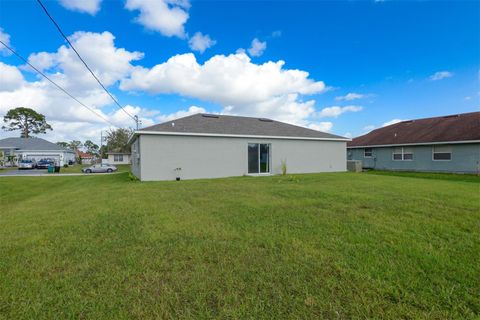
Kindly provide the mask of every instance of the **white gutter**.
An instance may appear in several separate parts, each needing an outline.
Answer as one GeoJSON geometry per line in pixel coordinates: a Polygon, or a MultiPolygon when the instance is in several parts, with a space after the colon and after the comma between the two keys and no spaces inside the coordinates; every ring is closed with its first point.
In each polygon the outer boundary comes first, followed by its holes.
{"type": "Polygon", "coordinates": [[[225,134],[203,133],[166,132],[157,131],[135,131],[131,139],[136,135],[142,135],[140,134],[151,135],[160,135],[189,136],[212,137],[220,137],[243,138],[268,139],[277,139],[300,140],[308,140],[331,141],[345,141],[343,142],[351,141],[351,139],[345,138],[330,138],[308,137],[281,136],[274,136],[252,135],[245,135],[225,134]]]}
{"type": "Polygon", "coordinates": [[[372,145],[352,146],[347,146],[348,149],[361,148],[381,147],[402,146],[430,145],[447,144],[461,144],[476,143],[480,143],[480,140],[465,140],[461,141],[452,141],[432,142],[412,143],[400,143],[394,144],[376,145],[372,145]]]}

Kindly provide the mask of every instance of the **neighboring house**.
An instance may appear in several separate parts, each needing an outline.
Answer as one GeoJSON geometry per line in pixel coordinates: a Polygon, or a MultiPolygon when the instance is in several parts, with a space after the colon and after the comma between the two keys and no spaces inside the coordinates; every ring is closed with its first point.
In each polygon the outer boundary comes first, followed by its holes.
{"type": "Polygon", "coordinates": [[[96,156],[88,153],[83,152],[79,150],[77,150],[76,154],[78,159],[79,158],[80,158],[82,164],[92,164],[96,162],[96,156]]]}
{"type": "Polygon", "coordinates": [[[282,167],[286,167],[287,173],[304,173],[346,171],[346,143],[350,139],[268,119],[206,114],[196,114],[136,131],[130,140],[132,153],[132,172],[143,181],[208,178],[213,178],[248,175],[269,175],[282,173],[282,167]]]}
{"type": "Polygon", "coordinates": [[[35,138],[8,138],[0,140],[0,149],[3,153],[5,158],[12,158],[15,165],[22,159],[33,159],[38,160],[46,158],[53,159],[62,166],[70,161],[75,161],[75,152],[71,150],[68,150],[58,145],[43,139],[33,137],[35,138]]]}
{"type": "Polygon", "coordinates": [[[107,155],[108,157],[109,158],[103,161],[104,162],[115,165],[116,164],[130,164],[130,153],[122,152],[108,152],[107,155]]]}
{"type": "Polygon", "coordinates": [[[347,144],[347,156],[349,160],[361,160],[364,168],[370,168],[384,170],[401,170],[414,171],[437,172],[480,173],[480,111],[462,114],[431,118],[405,121],[374,130],[368,134],[355,138],[347,144]]]}

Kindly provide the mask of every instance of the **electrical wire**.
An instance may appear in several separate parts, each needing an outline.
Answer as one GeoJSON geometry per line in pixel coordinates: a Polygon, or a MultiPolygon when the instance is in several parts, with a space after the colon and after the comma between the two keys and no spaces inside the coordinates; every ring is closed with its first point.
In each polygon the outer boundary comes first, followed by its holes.
{"type": "Polygon", "coordinates": [[[0,39],[0,43],[17,57],[28,65],[38,73],[63,92],[82,106],[86,108],[87,109],[106,122],[115,127],[118,127],[106,118],[94,110],[83,103],[65,89],[59,85],[51,79],[45,74],[34,66],[26,59],[9,46],[1,40],[0,39]]]}
{"type": "Polygon", "coordinates": [[[102,83],[99,79],[84,60],[65,34],[60,27],[53,17],[50,14],[44,5],[41,0],[37,0],[37,1],[42,8],[46,14],[50,19],[57,29],[62,36],[67,42],[71,48],[82,62],[84,65],[103,89],[110,97],[119,108],[124,112],[138,124],[138,118],[135,116],[133,116],[128,112],[125,109],[118,101],[108,90],[102,83]]]}

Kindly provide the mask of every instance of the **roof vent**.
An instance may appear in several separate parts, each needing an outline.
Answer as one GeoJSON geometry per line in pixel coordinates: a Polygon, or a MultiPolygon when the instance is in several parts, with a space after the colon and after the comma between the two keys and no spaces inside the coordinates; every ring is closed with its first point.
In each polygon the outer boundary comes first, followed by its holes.
{"type": "Polygon", "coordinates": [[[273,122],[273,120],[266,118],[260,118],[257,120],[261,121],[266,122],[273,122]]]}
{"type": "Polygon", "coordinates": [[[214,114],[202,114],[202,117],[209,118],[219,118],[219,116],[214,114]]]}
{"type": "Polygon", "coordinates": [[[445,116],[442,118],[455,118],[460,116],[457,114],[455,115],[451,115],[445,116]]]}
{"type": "Polygon", "coordinates": [[[171,126],[174,127],[175,125],[174,121],[173,123],[172,121],[171,126]]]}

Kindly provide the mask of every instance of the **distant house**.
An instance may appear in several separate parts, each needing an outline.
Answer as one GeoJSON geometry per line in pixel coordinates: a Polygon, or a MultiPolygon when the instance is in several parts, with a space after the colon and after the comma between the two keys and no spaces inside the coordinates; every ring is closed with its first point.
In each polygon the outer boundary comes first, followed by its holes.
{"type": "Polygon", "coordinates": [[[480,173],[480,112],[467,113],[431,118],[403,121],[399,123],[374,130],[369,133],[354,139],[347,144],[347,158],[351,160],[361,160],[364,168],[370,168],[384,170],[397,170],[439,172],[480,173]]]}
{"type": "Polygon", "coordinates": [[[107,160],[103,162],[106,162],[114,165],[117,164],[130,164],[130,158],[131,154],[126,152],[108,152],[107,155],[107,160]]]}
{"type": "Polygon", "coordinates": [[[5,159],[11,159],[15,166],[21,159],[33,159],[38,161],[46,158],[54,160],[62,166],[71,162],[75,161],[75,152],[64,148],[56,144],[40,138],[8,138],[0,140],[0,150],[3,154],[5,159]]]}
{"type": "Polygon", "coordinates": [[[132,172],[143,181],[209,178],[249,175],[258,176],[281,174],[284,169],[289,173],[305,173],[346,171],[346,143],[349,139],[339,136],[264,118],[244,117],[207,114],[197,114],[149,127],[136,131],[131,139],[132,149],[132,172]]]}
{"type": "Polygon", "coordinates": [[[96,159],[97,159],[95,155],[94,155],[77,150],[76,154],[79,159],[80,157],[82,165],[83,164],[91,164],[95,163],[96,159]]]}

